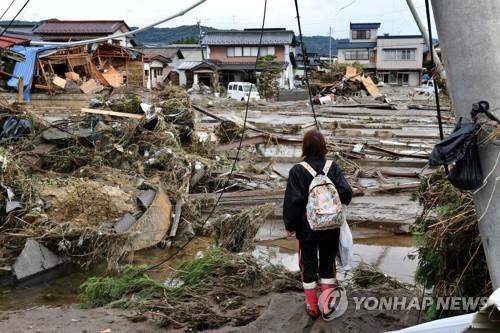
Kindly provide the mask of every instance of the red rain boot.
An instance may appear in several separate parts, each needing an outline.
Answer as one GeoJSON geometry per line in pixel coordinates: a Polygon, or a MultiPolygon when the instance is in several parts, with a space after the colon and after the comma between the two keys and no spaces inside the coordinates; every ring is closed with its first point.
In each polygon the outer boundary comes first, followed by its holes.
{"type": "Polygon", "coordinates": [[[335,289],[337,286],[337,280],[334,278],[320,278],[320,282],[319,284],[321,292],[323,292],[328,289],[335,289]]]}
{"type": "Polygon", "coordinates": [[[318,299],[317,286],[316,282],[311,282],[313,283],[303,283],[305,296],[306,300],[306,311],[309,316],[314,319],[318,318],[319,316],[318,299]]]}

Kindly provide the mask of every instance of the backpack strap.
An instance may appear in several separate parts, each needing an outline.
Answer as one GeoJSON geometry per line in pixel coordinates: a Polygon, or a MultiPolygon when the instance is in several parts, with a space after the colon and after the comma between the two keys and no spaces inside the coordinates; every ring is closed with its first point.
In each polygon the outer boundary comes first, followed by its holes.
{"type": "Polygon", "coordinates": [[[314,177],[312,178],[316,177],[317,173],[307,162],[304,161],[299,164],[301,165],[314,177]]]}
{"type": "Polygon", "coordinates": [[[327,160],[323,169],[323,174],[326,175],[327,175],[333,163],[333,161],[331,160],[327,160]]]}

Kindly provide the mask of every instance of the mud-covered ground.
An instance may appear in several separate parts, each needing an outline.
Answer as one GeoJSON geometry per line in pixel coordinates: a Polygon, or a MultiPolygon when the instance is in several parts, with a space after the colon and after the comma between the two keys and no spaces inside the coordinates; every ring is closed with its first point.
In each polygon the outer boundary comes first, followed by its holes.
{"type": "MultiPolygon", "coordinates": [[[[414,292],[404,289],[389,289],[380,287],[376,289],[368,289],[349,291],[349,303],[347,311],[340,317],[328,322],[321,319],[313,320],[308,317],[304,310],[304,302],[302,293],[292,292],[278,294],[274,293],[249,299],[246,305],[250,308],[258,308],[261,312],[255,320],[241,327],[223,327],[209,332],[227,333],[232,332],[248,333],[253,332],[326,332],[360,332],[368,332],[373,333],[390,331],[410,326],[416,324],[418,319],[418,311],[396,311],[356,309],[353,297],[378,297],[385,296],[412,297],[414,292]]],[[[66,308],[36,308],[6,312],[0,312],[0,333],[88,333],[99,332],[124,333],[168,332],[190,332],[189,328],[184,327],[165,329],[158,326],[157,322],[152,314],[141,315],[136,312],[112,309],[97,309],[89,310],[79,309],[76,305],[66,308]]]]}

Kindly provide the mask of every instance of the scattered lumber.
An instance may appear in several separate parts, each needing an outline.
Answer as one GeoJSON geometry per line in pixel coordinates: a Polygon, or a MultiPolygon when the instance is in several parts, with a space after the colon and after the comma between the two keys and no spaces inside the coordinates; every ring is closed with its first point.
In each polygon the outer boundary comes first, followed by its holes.
{"type": "Polygon", "coordinates": [[[107,110],[95,109],[85,108],[81,108],[81,112],[85,113],[94,114],[105,115],[119,117],[123,117],[128,118],[137,119],[139,120],[143,118],[143,115],[128,113],[111,111],[107,110]]]}

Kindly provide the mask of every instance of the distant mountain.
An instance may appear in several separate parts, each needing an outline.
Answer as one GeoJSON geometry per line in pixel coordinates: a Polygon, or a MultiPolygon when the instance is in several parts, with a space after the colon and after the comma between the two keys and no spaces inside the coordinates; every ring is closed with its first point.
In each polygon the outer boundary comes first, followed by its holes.
{"type": "MultiPolygon", "coordinates": [[[[303,36],[303,40],[306,47],[307,53],[317,53],[325,56],[329,55],[330,40],[330,36],[303,36]]],[[[349,39],[336,39],[332,38],[331,49],[332,47],[332,55],[337,55],[338,51],[337,47],[339,42],[347,42],[349,39]]]]}
{"type": "MultiPolygon", "coordinates": [[[[186,25],[173,28],[151,28],[137,34],[135,40],[139,44],[171,44],[181,40],[192,39],[193,37],[198,38],[200,33],[199,27],[196,25],[186,25]]],[[[204,32],[208,30],[219,30],[214,28],[205,26],[201,26],[201,30],[204,32]]],[[[131,28],[135,30],[135,27],[131,28]]]]}
{"type": "MultiPolygon", "coordinates": [[[[138,44],[170,44],[180,40],[191,39],[199,36],[199,29],[197,25],[186,25],[173,28],[152,28],[142,32],[138,33],[135,39],[138,44]]],[[[322,55],[329,55],[329,36],[304,36],[303,38],[308,52],[313,53],[318,53],[322,55]]],[[[332,39],[332,54],[337,55],[337,45],[339,41],[345,41],[348,39],[332,39]]],[[[211,27],[203,26],[201,28],[203,32],[210,30],[220,30],[211,27]]]]}
{"type": "MultiPolygon", "coordinates": [[[[137,34],[135,40],[139,44],[171,44],[175,42],[182,41],[194,42],[199,36],[200,31],[198,25],[184,25],[179,27],[169,28],[151,28],[137,34]]],[[[321,55],[329,55],[329,36],[303,36],[304,42],[309,53],[318,53],[321,55]]],[[[339,41],[344,41],[347,39],[332,39],[332,54],[337,55],[337,45],[339,41]]],[[[35,24],[38,22],[30,21],[14,21],[14,24],[35,24]]],[[[202,33],[208,30],[222,30],[206,26],[201,26],[202,33]]],[[[8,24],[8,21],[0,21],[0,25],[4,25],[8,24]]],[[[138,27],[132,27],[132,29],[136,29],[138,27]]]]}

